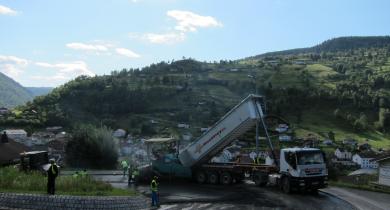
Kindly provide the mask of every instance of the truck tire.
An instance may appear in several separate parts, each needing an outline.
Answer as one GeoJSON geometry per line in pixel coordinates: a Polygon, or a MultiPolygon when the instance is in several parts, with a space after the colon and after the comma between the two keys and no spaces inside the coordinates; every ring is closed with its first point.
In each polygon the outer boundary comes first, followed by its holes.
{"type": "Polygon", "coordinates": [[[263,174],[255,174],[253,178],[253,180],[255,183],[255,185],[263,187],[264,186],[267,184],[267,180],[265,178],[263,174]]]}
{"type": "Polygon", "coordinates": [[[312,195],[317,196],[319,193],[318,189],[314,188],[315,189],[311,189],[309,193],[312,195]]]}
{"type": "Polygon", "coordinates": [[[208,181],[210,184],[214,184],[215,185],[219,183],[219,178],[218,173],[214,172],[210,172],[212,173],[209,173],[208,177],[208,181]]]}
{"type": "Polygon", "coordinates": [[[220,177],[220,182],[224,185],[230,185],[232,182],[232,177],[230,173],[228,172],[223,172],[220,177]]]}
{"type": "Polygon", "coordinates": [[[284,193],[289,194],[291,193],[291,187],[290,182],[288,177],[283,177],[282,181],[282,185],[281,187],[284,193]]]}
{"type": "Polygon", "coordinates": [[[235,176],[235,183],[242,183],[244,181],[245,177],[245,175],[243,174],[239,174],[235,176]]]}
{"type": "Polygon", "coordinates": [[[199,171],[196,173],[196,177],[195,177],[197,182],[201,184],[205,183],[207,180],[207,176],[205,172],[203,171],[199,171]]]}

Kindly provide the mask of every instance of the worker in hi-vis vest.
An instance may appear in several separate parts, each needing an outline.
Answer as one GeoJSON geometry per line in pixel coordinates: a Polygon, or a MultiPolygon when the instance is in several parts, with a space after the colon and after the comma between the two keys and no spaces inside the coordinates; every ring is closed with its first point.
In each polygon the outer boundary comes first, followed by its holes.
{"type": "Polygon", "coordinates": [[[58,175],[59,172],[58,167],[55,162],[54,159],[50,159],[50,164],[51,164],[47,172],[48,177],[47,188],[47,193],[53,195],[55,194],[55,180],[58,175]]]}
{"type": "Polygon", "coordinates": [[[159,202],[158,187],[158,177],[156,176],[154,176],[151,182],[151,186],[150,184],[152,195],[152,204],[150,205],[154,206],[158,206],[157,207],[159,206],[159,202]]]}

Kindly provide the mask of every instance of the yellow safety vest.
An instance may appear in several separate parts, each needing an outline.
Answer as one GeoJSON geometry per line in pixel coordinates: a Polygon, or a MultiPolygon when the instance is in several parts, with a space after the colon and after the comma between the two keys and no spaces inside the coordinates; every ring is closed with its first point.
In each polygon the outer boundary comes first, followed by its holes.
{"type": "Polygon", "coordinates": [[[56,166],[55,162],[54,164],[51,164],[51,170],[54,176],[56,173],[56,172],[54,168],[54,166],[56,166]]]}
{"type": "Polygon", "coordinates": [[[151,183],[151,191],[153,192],[157,192],[158,190],[158,182],[157,184],[156,180],[153,179],[151,183]]]}

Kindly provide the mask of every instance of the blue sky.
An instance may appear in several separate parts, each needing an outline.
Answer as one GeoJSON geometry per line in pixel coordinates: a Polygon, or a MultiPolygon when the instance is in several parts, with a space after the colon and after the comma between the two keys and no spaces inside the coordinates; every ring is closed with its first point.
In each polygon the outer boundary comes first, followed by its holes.
{"type": "Polygon", "coordinates": [[[99,75],[108,74],[113,70],[141,67],[161,61],[179,60],[184,56],[194,58],[201,61],[211,61],[225,59],[237,59],[272,51],[311,46],[333,37],[346,36],[390,35],[390,1],[384,0],[215,0],[117,0],[113,1],[101,0],[36,0],[32,1],[22,0],[0,0],[0,71],[26,86],[57,86],[79,75],[99,75]]]}

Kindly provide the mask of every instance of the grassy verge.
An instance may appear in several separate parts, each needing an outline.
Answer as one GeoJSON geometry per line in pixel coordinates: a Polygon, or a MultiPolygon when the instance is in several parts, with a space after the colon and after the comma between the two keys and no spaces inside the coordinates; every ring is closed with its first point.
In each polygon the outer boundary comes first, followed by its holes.
{"type": "MultiPolygon", "coordinates": [[[[56,180],[56,194],[65,195],[97,196],[133,196],[138,194],[135,191],[120,189],[113,188],[110,184],[100,181],[93,180],[90,176],[82,177],[75,178],[70,176],[59,176],[56,180]]],[[[0,191],[3,192],[26,193],[42,194],[46,194],[47,177],[38,172],[34,172],[24,173],[12,167],[5,167],[0,169],[0,191]]]]}
{"type": "Polygon", "coordinates": [[[377,188],[372,185],[366,185],[368,184],[362,185],[357,185],[349,183],[342,182],[336,181],[330,181],[329,184],[331,186],[341,187],[346,188],[350,188],[362,190],[371,191],[375,192],[386,193],[390,194],[390,189],[377,188]]]}

